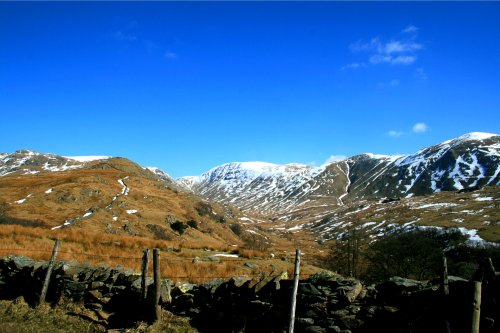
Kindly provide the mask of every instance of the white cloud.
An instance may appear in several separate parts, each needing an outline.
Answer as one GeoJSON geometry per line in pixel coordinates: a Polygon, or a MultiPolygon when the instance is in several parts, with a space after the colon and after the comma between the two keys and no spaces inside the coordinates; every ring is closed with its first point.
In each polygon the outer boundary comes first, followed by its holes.
{"type": "Polygon", "coordinates": [[[357,69],[366,67],[366,64],[364,63],[351,63],[341,67],[341,70],[357,69]]]}
{"type": "Polygon", "coordinates": [[[400,56],[394,57],[391,62],[393,64],[400,64],[407,65],[412,64],[417,60],[417,56],[402,55],[400,56]]]}
{"type": "Polygon", "coordinates": [[[419,28],[413,25],[410,25],[408,26],[400,32],[405,33],[416,33],[419,29],[419,28]]]}
{"type": "Polygon", "coordinates": [[[347,159],[347,156],[341,155],[332,155],[325,161],[324,165],[329,164],[334,162],[338,162],[347,159]]]}
{"type": "Polygon", "coordinates": [[[177,58],[177,54],[171,51],[166,51],[164,55],[166,59],[175,59],[177,58]]]}
{"type": "Polygon", "coordinates": [[[401,53],[412,52],[417,51],[423,48],[422,44],[406,41],[392,41],[384,45],[384,52],[388,54],[395,53],[401,53]]]}
{"type": "Polygon", "coordinates": [[[400,55],[395,57],[390,55],[374,54],[376,55],[371,56],[369,60],[370,60],[370,63],[374,64],[387,63],[395,65],[408,65],[413,63],[417,60],[417,56],[404,55],[400,55]]]}
{"type": "Polygon", "coordinates": [[[125,41],[130,42],[138,40],[136,39],[138,38],[134,35],[130,34],[126,34],[121,31],[117,31],[109,35],[111,37],[119,41],[125,41]]]}
{"type": "Polygon", "coordinates": [[[393,79],[386,83],[384,82],[379,82],[378,85],[379,88],[384,88],[385,86],[394,87],[399,86],[400,82],[399,80],[395,79],[393,79]]]}
{"type": "Polygon", "coordinates": [[[378,37],[374,38],[373,38],[368,42],[364,42],[361,40],[359,40],[351,44],[350,44],[349,48],[350,48],[352,52],[358,52],[367,51],[378,50],[382,47],[382,43],[378,37]]]}
{"type": "Polygon", "coordinates": [[[423,133],[428,131],[429,129],[429,127],[424,123],[416,123],[413,127],[413,132],[416,133],[423,133]]]}
{"type": "Polygon", "coordinates": [[[428,78],[427,74],[424,69],[425,68],[420,67],[415,70],[415,77],[422,80],[426,80],[428,78]]]}
{"type": "Polygon", "coordinates": [[[405,133],[403,132],[394,130],[390,130],[387,134],[392,137],[399,137],[403,135],[405,133]]]}
{"type": "Polygon", "coordinates": [[[369,58],[370,63],[375,64],[384,63],[384,62],[388,63],[391,62],[392,58],[392,56],[388,55],[375,54],[369,58]]]}
{"type": "Polygon", "coordinates": [[[400,84],[399,80],[394,79],[390,81],[389,84],[391,86],[398,86],[400,84]]]}
{"type": "MultiPolygon", "coordinates": [[[[384,41],[379,37],[375,37],[366,42],[359,40],[349,45],[349,49],[354,53],[368,53],[368,60],[370,64],[375,65],[381,64],[402,65],[413,65],[417,60],[417,53],[423,49],[424,49],[424,45],[416,41],[416,33],[418,28],[412,25],[409,25],[400,32],[405,33],[404,37],[401,35],[388,41],[384,41]]],[[[367,67],[366,63],[362,62],[355,62],[344,66],[340,69],[342,70],[356,68],[367,67]],[[364,66],[359,65],[364,64],[364,66]]]]}

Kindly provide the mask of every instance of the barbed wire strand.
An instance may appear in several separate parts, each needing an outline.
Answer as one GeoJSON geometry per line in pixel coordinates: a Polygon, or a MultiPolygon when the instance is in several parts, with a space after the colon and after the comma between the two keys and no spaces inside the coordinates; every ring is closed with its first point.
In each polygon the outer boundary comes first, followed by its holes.
{"type": "MultiPolygon", "coordinates": [[[[207,257],[198,257],[174,258],[164,257],[159,260],[168,261],[188,261],[199,260],[204,261],[204,259],[211,262],[222,261],[222,260],[230,262],[233,261],[247,261],[251,260],[256,261],[262,261],[279,260],[274,258],[249,258],[233,257],[212,255],[207,257]]],[[[83,252],[77,252],[59,251],[58,254],[81,255],[91,257],[95,257],[115,259],[142,260],[142,257],[135,257],[113,256],[109,255],[95,254],[83,252]]],[[[45,252],[50,254],[52,250],[50,249],[38,249],[16,248],[0,248],[0,251],[15,251],[38,252],[45,252]]],[[[302,260],[303,264],[304,262],[303,258],[302,260]]]]}

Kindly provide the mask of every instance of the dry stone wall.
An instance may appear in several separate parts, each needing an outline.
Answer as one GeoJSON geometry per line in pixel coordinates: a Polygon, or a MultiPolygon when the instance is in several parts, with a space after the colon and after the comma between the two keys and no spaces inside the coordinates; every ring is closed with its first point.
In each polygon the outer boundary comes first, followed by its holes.
{"type": "MultiPolygon", "coordinates": [[[[450,277],[450,299],[443,299],[436,283],[404,279],[396,277],[372,286],[365,286],[359,280],[344,277],[325,271],[299,282],[295,328],[297,332],[323,333],[338,332],[443,332],[447,321],[452,332],[466,332],[470,326],[470,282],[456,277],[450,277]]],[[[193,326],[201,332],[283,332],[287,331],[292,282],[286,278],[286,274],[280,273],[255,280],[245,276],[234,277],[229,280],[218,279],[202,284],[177,283],[167,280],[162,280],[160,304],[163,308],[178,315],[189,317],[193,326]]],[[[147,319],[150,299],[142,300],[140,295],[141,277],[133,271],[115,267],[93,267],[73,262],[58,261],[55,266],[46,301],[56,305],[65,300],[81,304],[79,315],[110,328],[133,326],[137,321],[147,319]]],[[[47,268],[47,263],[35,261],[27,257],[12,256],[0,259],[0,299],[14,299],[22,296],[32,305],[36,304],[47,268]]],[[[499,314],[497,302],[499,289],[498,277],[484,285],[481,332],[499,332],[499,314]]],[[[148,277],[146,285],[152,290],[152,279],[148,277]]]]}

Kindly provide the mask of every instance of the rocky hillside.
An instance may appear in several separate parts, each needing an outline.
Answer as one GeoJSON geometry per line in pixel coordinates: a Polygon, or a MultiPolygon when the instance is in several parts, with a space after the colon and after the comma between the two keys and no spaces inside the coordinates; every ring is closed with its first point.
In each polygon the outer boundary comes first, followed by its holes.
{"type": "Polygon", "coordinates": [[[7,224],[18,224],[41,227],[55,230],[69,228],[85,229],[89,231],[128,236],[141,236],[164,240],[183,239],[203,244],[224,245],[241,242],[228,226],[232,220],[226,209],[217,204],[209,203],[194,194],[178,190],[169,176],[154,169],[144,168],[129,160],[122,158],[98,157],[65,157],[28,151],[18,151],[12,154],[0,154],[0,203],[2,207],[2,215],[8,216],[7,224]],[[185,230],[171,228],[175,222],[181,223],[185,230]],[[190,220],[192,227],[186,227],[190,220]]]}
{"type": "Polygon", "coordinates": [[[84,167],[86,163],[98,160],[110,158],[106,156],[66,157],[50,154],[42,154],[34,151],[26,150],[20,150],[13,153],[0,153],[0,176],[11,175],[23,175],[35,174],[46,171],[52,172],[70,170],[76,169],[84,167]]]}
{"type": "Polygon", "coordinates": [[[465,191],[479,188],[486,185],[500,185],[500,136],[486,133],[470,133],[421,150],[414,154],[402,156],[390,156],[370,154],[357,155],[341,161],[335,162],[319,167],[313,167],[299,164],[279,165],[258,162],[230,163],[212,169],[198,177],[189,177],[178,179],[181,184],[204,197],[221,203],[234,205],[243,210],[267,215],[284,213],[299,208],[326,205],[342,206],[346,203],[367,199],[394,198],[406,198],[444,191],[465,191]]]}

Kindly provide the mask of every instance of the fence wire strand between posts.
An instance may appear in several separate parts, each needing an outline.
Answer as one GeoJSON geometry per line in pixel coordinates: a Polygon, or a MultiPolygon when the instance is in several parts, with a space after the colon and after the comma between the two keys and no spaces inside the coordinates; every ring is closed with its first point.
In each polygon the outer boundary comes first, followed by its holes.
{"type": "MultiPolygon", "coordinates": [[[[271,259],[257,258],[245,258],[222,255],[211,255],[204,257],[169,257],[164,255],[160,260],[165,263],[185,262],[193,263],[197,260],[200,260],[196,263],[209,264],[213,264],[217,265],[226,263],[241,262],[267,261],[271,259]]],[[[251,272],[246,273],[236,272],[232,274],[199,274],[199,272],[194,272],[194,274],[187,274],[184,272],[178,275],[172,274],[163,274],[162,278],[171,280],[188,279],[194,280],[197,279],[230,279],[237,276],[246,276],[250,279],[261,279],[268,274],[279,273],[274,270],[270,273],[262,269],[259,273],[251,272]]],[[[81,256],[92,259],[95,258],[126,260],[142,261],[142,257],[132,257],[97,254],[85,252],[63,251],[58,251],[59,255],[74,256],[81,256]]],[[[76,259],[66,258],[58,258],[55,263],[66,265],[64,266],[75,268],[89,268],[110,267],[110,263],[78,263],[76,259]]],[[[50,249],[11,248],[0,248],[0,256],[10,256],[25,252],[42,253],[46,253],[48,258],[52,250],[50,249]]],[[[300,278],[307,278],[310,274],[300,274],[300,278]]],[[[138,270],[137,274],[140,274],[138,270]]]]}

